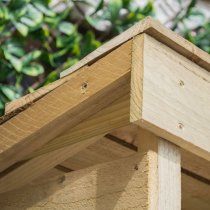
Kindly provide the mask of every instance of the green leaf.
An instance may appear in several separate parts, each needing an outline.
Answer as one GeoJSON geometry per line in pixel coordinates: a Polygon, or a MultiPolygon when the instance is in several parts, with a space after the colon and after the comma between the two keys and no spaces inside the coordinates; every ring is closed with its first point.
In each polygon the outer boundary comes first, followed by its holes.
{"type": "Polygon", "coordinates": [[[8,40],[3,47],[4,51],[5,49],[6,51],[7,52],[14,55],[18,57],[22,57],[25,53],[24,49],[21,47],[20,43],[16,42],[17,41],[8,40]]]}
{"type": "Polygon", "coordinates": [[[8,52],[7,52],[5,49],[4,54],[7,60],[9,60],[13,67],[19,72],[21,71],[22,67],[22,61],[16,57],[12,55],[8,52]]]}
{"type": "Polygon", "coordinates": [[[103,9],[104,4],[104,0],[100,0],[95,10],[91,15],[95,14],[96,13],[100,10],[103,9]]]}
{"type": "Polygon", "coordinates": [[[20,34],[24,36],[24,37],[27,36],[28,32],[28,28],[25,24],[18,22],[14,22],[14,24],[16,28],[20,33],[20,34]]]}
{"type": "Polygon", "coordinates": [[[71,42],[71,41],[74,42],[74,40],[70,39],[72,38],[68,36],[64,36],[60,35],[62,36],[57,36],[56,39],[56,47],[58,48],[62,48],[67,46],[72,43],[71,42]]]}
{"type": "Polygon", "coordinates": [[[133,0],[122,0],[123,6],[123,8],[128,8],[130,4],[132,1],[133,0]]]}
{"type": "Polygon", "coordinates": [[[27,5],[28,13],[28,17],[38,24],[42,22],[43,18],[43,14],[36,8],[31,4],[29,4],[27,5]]]}
{"type": "Polygon", "coordinates": [[[40,50],[34,50],[34,51],[27,53],[22,59],[24,65],[26,65],[30,63],[32,61],[38,58],[39,56],[40,58],[41,52],[40,50]]]}
{"type": "Polygon", "coordinates": [[[15,91],[14,87],[10,86],[4,86],[6,85],[0,87],[0,88],[3,93],[9,100],[13,100],[19,97],[19,96],[15,91]]]}
{"type": "Polygon", "coordinates": [[[33,27],[37,26],[37,23],[31,19],[27,17],[22,17],[20,20],[21,22],[29,27],[33,27]]]}
{"type": "Polygon", "coordinates": [[[31,64],[33,65],[23,67],[22,72],[27,75],[30,76],[36,76],[40,75],[44,73],[44,68],[39,64],[31,64]]]}
{"type": "Polygon", "coordinates": [[[143,15],[147,16],[148,15],[152,15],[154,11],[154,8],[151,0],[150,0],[142,10],[143,11],[141,11],[143,15]]]}
{"type": "Polygon", "coordinates": [[[32,3],[34,4],[36,8],[38,8],[41,12],[47,16],[54,17],[56,15],[55,12],[54,12],[49,8],[48,8],[43,4],[40,2],[36,2],[32,3]]]}
{"type": "Polygon", "coordinates": [[[101,45],[101,43],[95,39],[95,36],[92,31],[88,31],[84,36],[82,41],[81,48],[81,54],[80,56],[81,58],[85,56],[89,53],[96,49],[97,48],[101,45]]]}
{"type": "Polygon", "coordinates": [[[96,28],[99,23],[101,20],[101,18],[100,17],[96,17],[86,16],[85,18],[88,23],[94,28],[96,28]]]}
{"type": "Polygon", "coordinates": [[[59,73],[55,72],[57,71],[52,71],[47,77],[44,83],[44,85],[46,85],[55,81],[59,78],[59,73]]]}
{"type": "Polygon", "coordinates": [[[60,23],[59,27],[59,31],[67,35],[72,35],[75,31],[75,26],[72,24],[68,22],[64,22],[64,21],[60,23]]]}
{"type": "Polygon", "coordinates": [[[4,5],[0,3],[0,21],[1,19],[4,20],[2,19],[8,20],[9,18],[10,17],[8,8],[4,5]]]}
{"type": "Polygon", "coordinates": [[[122,0],[110,0],[108,7],[108,10],[110,14],[110,19],[115,22],[119,15],[120,10],[122,7],[122,0]]]}

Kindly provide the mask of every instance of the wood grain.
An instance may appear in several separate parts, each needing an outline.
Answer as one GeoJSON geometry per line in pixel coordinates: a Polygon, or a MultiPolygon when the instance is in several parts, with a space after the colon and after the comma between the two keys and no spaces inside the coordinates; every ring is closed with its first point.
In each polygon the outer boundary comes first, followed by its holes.
{"type": "Polygon", "coordinates": [[[73,128],[67,130],[59,136],[52,140],[48,143],[32,153],[25,157],[25,159],[35,157],[69,145],[85,140],[89,138],[109,132],[120,127],[125,126],[129,124],[129,90],[130,86],[129,82],[123,90],[125,95],[121,97],[112,103],[107,107],[101,110],[86,120],[82,122],[73,128]]]}
{"type": "Polygon", "coordinates": [[[149,208],[147,209],[169,210],[167,209],[174,210],[181,210],[181,156],[180,149],[175,145],[165,140],[158,137],[146,130],[140,128],[136,137],[138,139],[139,151],[142,152],[146,152],[150,153],[151,163],[149,170],[149,208]]]}
{"type": "Polygon", "coordinates": [[[82,151],[73,156],[62,163],[61,164],[61,165],[74,170],[78,170],[89,167],[94,165],[103,163],[116,160],[121,158],[130,156],[136,153],[137,152],[133,150],[109,139],[105,137],[104,137],[100,139],[95,143],[91,145],[82,151]]]}
{"type": "MultiPolygon", "coordinates": [[[[139,96],[131,95],[131,101],[134,100],[133,104],[139,104],[140,109],[133,108],[130,110],[137,113],[131,113],[132,121],[138,121],[137,123],[141,126],[149,130],[159,136],[170,141],[191,152],[210,161],[210,145],[209,141],[210,135],[210,131],[209,127],[210,123],[210,73],[163,44],[148,35],[144,35],[144,57],[142,63],[141,59],[136,61],[141,67],[143,64],[143,68],[135,68],[131,71],[143,71],[143,86],[141,90],[138,84],[130,82],[133,86],[134,92],[138,90],[143,100],[143,104],[139,98],[139,96]]],[[[135,52],[140,55],[138,50],[135,52]]]]}
{"type": "Polygon", "coordinates": [[[102,58],[97,62],[88,67],[85,67],[79,71],[71,75],[66,83],[58,87],[40,99],[28,108],[0,126],[0,152],[0,171],[2,171],[8,167],[42,146],[66,130],[73,127],[110,104],[115,100],[125,94],[124,91],[125,86],[129,84],[130,78],[131,52],[131,42],[128,42],[111,52],[106,56],[102,58]]]}
{"type": "Polygon", "coordinates": [[[84,149],[98,140],[101,136],[99,137],[97,136],[82,142],[76,143],[72,145],[57,150],[50,153],[39,156],[30,160],[8,174],[4,176],[0,179],[0,193],[1,193],[13,190],[21,187],[45,173],[54,167],[80,151],[84,149]]]}
{"type": "Polygon", "coordinates": [[[175,145],[162,139],[160,139],[158,145],[158,179],[159,184],[158,189],[159,202],[158,209],[161,210],[181,210],[181,158],[180,149],[175,145]]]}
{"type": "Polygon", "coordinates": [[[103,45],[88,55],[84,58],[78,63],[66,70],[61,73],[61,78],[92,62],[98,59],[104,55],[118,46],[138,35],[142,33],[145,33],[153,37],[157,40],[173,49],[180,54],[191,60],[202,67],[209,71],[210,71],[210,58],[209,54],[205,52],[185,39],[174,32],[168,29],[155,20],[150,17],[146,17],[146,18],[127,30],[103,45]]]}
{"type": "Polygon", "coordinates": [[[42,179],[41,184],[34,185],[32,184],[11,193],[5,193],[0,196],[0,207],[5,210],[28,209],[60,209],[64,210],[66,209],[89,210],[105,210],[109,209],[116,210],[126,209],[139,210],[148,210],[148,171],[149,161],[148,154],[142,154],[140,153],[128,158],[125,158],[118,160],[69,173],[61,177],[55,177],[54,180],[49,180],[49,176],[44,183],[42,179]]]}

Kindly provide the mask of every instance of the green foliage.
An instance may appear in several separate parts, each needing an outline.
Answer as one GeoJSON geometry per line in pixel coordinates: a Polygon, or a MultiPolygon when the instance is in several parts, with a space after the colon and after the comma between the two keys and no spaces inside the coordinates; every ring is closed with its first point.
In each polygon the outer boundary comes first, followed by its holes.
{"type": "MultiPolygon", "coordinates": [[[[5,103],[15,99],[44,85],[46,85],[58,79],[60,72],[74,64],[89,53],[114,36],[120,33],[148,15],[153,16],[154,12],[153,3],[149,0],[147,4],[143,7],[138,6],[135,0],[109,0],[109,2],[102,0],[95,1],[87,0],[60,0],[59,3],[63,8],[58,9],[59,7],[53,6],[51,0],[0,0],[0,115],[3,114],[5,103]]],[[[204,14],[195,9],[196,0],[192,0],[186,11],[182,11],[175,17],[172,29],[181,31],[182,35],[203,49],[210,53],[210,23],[201,24],[193,31],[188,29],[186,22],[194,17],[203,18],[201,22],[204,22],[204,14]]]]}
{"type": "Polygon", "coordinates": [[[74,64],[83,57],[98,47],[104,42],[121,32],[146,16],[153,14],[153,7],[151,1],[143,8],[136,6],[132,0],[112,0],[107,4],[103,0],[99,0],[97,5],[92,5],[94,1],[71,0],[59,0],[65,7],[60,11],[56,10],[51,4],[51,0],[0,0],[0,114],[3,114],[4,107],[5,103],[15,99],[28,92],[32,92],[35,89],[52,82],[58,79],[60,72],[74,64]],[[85,11],[92,7],[92,12],[87,14],[85,11]]]}
{"type": "MultiPolygon", "coordinates": [[[[172,30],[174,30],[179,29],[179,33],[184,37],[194,44],[208,53],[210,53],[210,21],[207,21],[205,17],[204,13],[203,13],[195,7],[197,2],[196,0],[191,0],[191,1],[184,13],[181,9],[180,11],[174,20],[174,25],[173,23],[172,30]],[[196,27],[192,29],[193,28],[188,27],[189,22],[197,22],[197,26],[196,27]]],[[[179,0],[180,4],[183,2],[179,0]]]]}

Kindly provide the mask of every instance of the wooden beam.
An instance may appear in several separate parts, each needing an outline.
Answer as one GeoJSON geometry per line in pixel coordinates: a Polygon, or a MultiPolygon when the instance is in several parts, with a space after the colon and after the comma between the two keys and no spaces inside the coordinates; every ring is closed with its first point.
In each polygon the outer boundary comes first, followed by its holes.
{"type": "Polygon", "coordinates": [[[191,177],[185,174],[182,174],[182,208],[188,210],[209,210],[210,208],[210,185],[205,184],[205,183],[191,177]]]}
{"type": "Polygon", "coordinates": [[[71,209],[83,210],[84,208],[90,210],[105,210],[110,209],[115,210],[119,209],[148,210],[148,170],[151,160],[148,154],[140,153],[133,156],[126,158],[99,165],[66,174],[61,177],[47,177],[44,181],[43,177],[40,184],[30,184],[16,191],[1,194],[0,199],[0,207],[5,210],[13,208],[22,209],[28,208],[51,209],[60,209],[64,210],[71,209]]]}
{"type": "Polygon", "coordinates": [[[209,141],[210,137],[210,131],[209,127],[210,123],[210,73],[165,45],[164,45],[148,35],[144,34],[134,38],[133,46],[131,93],[131,122],[133,122],[163,138],[168,140],[193,153],[207,160],[210,160],[210,145],[209,141]]]}
{"type": "Polygon", "coordinates": [[[84,149],[88,146],[96,142],[101,137],[97,136],[82,142],[76,143],[72,145],[57,150],[40,156],[32,159],[28,161],[14,170],[4,176],[0,179],[0,193],[1,193],[13,190],[21,187],[45,173],[54,167],[80,151],[84,149]]]}
{"type": "MultiPolygon", "coordinates": [[[[84,150],[80,152],[60,164],[66,168],[70,168],[74,170],[78,170],[89,167],[94,165],[112,161],[125,157],[128,157],[136,153],[136,151],[132,149],[130,148],[132,147],[127,147],[123,144],[121,144],[106,137],[104,137],[100,139],[95,143],[91,145],[84,150]]],[[[125,142],[121,140],[119,140],[123,143],[125,142]]]]}
{"type": "Polygon", "coordinates": [[[8,167],[39,148],[66,130],[75,126],[79,123],[107,106],[117,99],[124,95],[124,91],[129,83],[130,79],[131,51],[131,41],[129,41],[102,58],[97,62],[89,66],[83,68],[68,77],[68,81],[56,88],[40,99],[27,109],[10,119],[0,126],[0,152],[0,171],[4,170],[8,167]]]}
{"type": "Polygon", "coordinates": [[[149,189],[149,209],[168,210],[168,209],[173,210],[181,210],[181,160],[180,149],[175,145],[165,140],[160,138],[149,132],[145,130],[141,129],[138,135],[139,141],[139,150],[144,152],[147,151],[152,154],[150,156],[152,159],[152,163],[153,163],[149,169],[149,184],[150,182],[149,189]]]}
{"type": "Polygon", "coordinates": [[[32,158],[40,155],[45,154],[58,149],[87,139],[95,136],[110,132],[114,129],[125,126],[129,124],[129,82],[124,91],[125,95],[121,97],[108,106],[92,116],[83,122],[71,129],[66,130],[61,136],[57,137],[36,151],[23,158],[25,159],[32,158]]]}
{"type": "Polygon", "coordinates": [[[176,210],[181,210],[181,160],[180,149],[175,145],[165,140],[161,139],[158,144],[158,176],[159,188],[158,192],[159,198],[159,205],[158,205],[160,210],[169,210],[167,209],[176,210]]]}
{"type": "Polygon", "coordinates": [[[145,33],[151,36],[162,43],[168,46],[180,54],[191,60],[202,67],[209,71],[210,71],[210,63],[209,54],[205,52],[187,40],[180,36],[176,33],[168,29],[155,20],[150,17],[146,17],[146,18],[127,30],[111,40],[88,55],[79,62],[61,73],[61,77],[67,76],[67,75],[96,60],[97,60],[104,55],[115,48],[127,41],[140,34],[145,33]]]}

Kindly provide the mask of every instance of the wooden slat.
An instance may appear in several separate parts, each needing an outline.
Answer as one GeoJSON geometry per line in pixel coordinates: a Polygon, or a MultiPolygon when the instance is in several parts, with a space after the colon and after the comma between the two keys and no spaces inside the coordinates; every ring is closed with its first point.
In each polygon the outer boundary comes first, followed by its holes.
{"type": "Polygon", "coordinates": [[[182,174],[182,209],[187,210],[209,210],[210,208],[210,185],[208,185],[198,180],[184,174],[182,174]]]}
{"type": "Polygon", "coordinates": [[[71,128],[100,110],[105,107],[124,94],[124,86],[129,84],[130,78],[131,48],[131,42],[129,41],[104,57],[100,59],[97,63],[93,63],[91,66],[85,67],[79,71],[71,75],[67,82],[55,89],[39,100],[27,109],[3,124],[0,128],[0,148],[1,152],[0,157],[0,172],[12,164],[21,159],[25,156],[36,150],[46,143],[60,134],[65,130],[71,128]]]}
{"type": "Polygon", "coordinates": [[[115,101],[107,107],[103,109],[86,120],[82,122],[73,128],[66,131],[60,136],[52,140],[41,148],[25,157],[25,159],[35,157],[52,151],[84,140],[95,136],[110,132],[114,129],[125,126],[129,124],[129,90],[130,86],[129,82],[123,92],[127,94],[115,101]]]}
{"type": "Polygon", "coordinates": [[[71,145],[46,154],[40,156],[32,159],[22,165],[8,174],[4,176],[0,179],[0,193],[1,193],[13,190],[21,187],[50,170],[51,169],[65,160],[74,155],[78,152],[97,141],[101,136],[99,137],[94,137],[88,140],[71,145]]]}
{"type": "MultiPolygon", "coordinates": [[[[183,149],[181,149],[181,165],[183,170],[185,170],[189,171],[197,176],[199,176],[204,180],[209,180],[210,183],[210,161],[208,161],[190,152],[183,149]]],[[[111,134],[124,141],[136,146],[138,145],[139,139],[141,142],[143,138],[149,139],[148,138],[150,137],[144,137],[142,134],[143,129],[138,126],[134,124],[129,124],[131,125],[127,126],[117,129],[111,133],[111,134]]],[[[140,148],[141,151],[144,151],[143,148],[140,148]]]]}
{"type": "Polygon", "coordinates": [[[136,37],[134,40],[136,43],[133,57],[143,56],[143,59],[132,59],[132,70],[136,81],[132,80],[131,95],[131,104],[137,105],[131,109],[131,121],[135,122],[141,126],[189,151],[205,159],[210,160],[210,145],[209,141],[210,137],[210,131],[209,127],[210,123],[210,73],[205,70],[168,47],[164,45],[148,35],[143,35],[144,43],[144,50],[142,55],[142,47],[138,47],[138,43],[142,44],[142,36],[136,37]],[[139,86],[138,81],[142,81],[143,86],[139,86]],[[133,64],[135,61],[137,64],[133,64]]]}
{"type": "Polygon", "coordinates": [[[187,170],[196,174],[197,175],[201,176],[201,177],[210,181],[210,162],[198,156],[197,156],[190,152],[185,150],[182,150],[181,155],[182,163],[182,167],[187,170]]]}
{"type": "Polygon", "coordinates": [[[103,164],[94,166],[89,168],[73,172],[67,174],[62,177],[56,177],[52,180],[48,181],[48,179],[43,183],[35,185],[29,185],[13,192],[2,194],[0,197],[0,207],[5,210],[14,208],[19,209],[33,208],[44,209],[60,209],[65,210],[70,209],[85,210],[105,210],[110,209],[115,210],[119,209],[146,210],[148,209],[148,168],[150,164],[150,157],[146,154],[136,154],[134,156],[103,164]]]}
{"type": "Polygon", "coordinates": [[[34,92],[26,95],[20,98],[10,102],[6,104],[5,109],[5,114],[8,114],[14,111],[18,112],[17,108],[18,109],[26,109],[25,105],[26,106],[29,106],[34,103],[34,102],[38,100],[45,95],[55,89],[61,85],[65,82],[67,81],[67,77],[66,79],[61,79],[54,82],[46,86],[42,87],[38,89],[34,92]]]}
{"type": "MultiPolygon", "coordinates": [[[[170,30],[162,26],[158,21],[154,20],[149,16],[142,21],[138,23],[129,29],[105,44],[87,56],[78,63],[73,66],[67,70],[61,73],[61,78],[83,67],[88,64],[92,63],[99,59],[103,56],[108,53],[115,48],[132,38],[139,34],[146,33],[153,37],[162,43],[168,46],[176,51],[182,55],[188,58],[208,70],[210,70],[210,65],[209,58],[210,56],[205,52],[183,38],[170,30]]],[[[25,106],[32,103],[55,88],[59,86],[64,82],[68,80],[68,77],[63,80],[59,80],[55,83],[51,84],[46,87],[41,88],[33,93],[11,102],[6,105],[6,114],[16,110],[20,108],[24,109],[25,106]]]]}
{"type": "Polygon", "coordinates": [[[175,145],[145,130],[140,129],[138,138],[139,142],[139,151],[144,152],[146,151],[152,154],[149,156],[153,159],[153,163],[149,169],[149,184],[150,182],[149,189],[149,209],[168,210],[168,209],[173,210],[181,210],[181,160],[180,149],[175,145]]]}
{"type": "Polygon", "coordinates": [[[159,202],[158,209],[161,210],[181,210],[181,160],[180,149],[175,145],[162,139],[160,141],[159,139],[158,150],[158,175],[159,181],[158,179],[159,184],[158,189],[159,202]]]}
{"type": "Polygon", "coordinates": [[[98,59],[102,56],[115,48],[125,42],[139,34],[145,33],[153,37],[162,43],[168,46],[176,51],[180,54],[191,60],[207,70],[210,71],[210,56],[199,48],[180,36],[174,32],[162,26],[159,22],[155,20],[150,17],[146,17],[144,20],[139,22],[129,29],[97,49],[93,52],[88,55],[84,58],[78,63],[66,70],[61,73],[61,78],[92,62],[98,59]]]}
{"type": "Polygon", "coordinates": [[[104,137],[100,139],[95,143],[91,145],[84,150],[78,153],[72,157],[60,164],[63,166],[74,170],[77,170],[89,167],[94,165],[103,163],[130,156],[136,153],[137,152],[133,150],[105,137],[104,137]]]}
{"type": "MultiPolygon", "coordinates": [[[[0,179],[0,191],[14,189],[25,184],[39,176],[63,161],[68,158],[75,155],[74,148],[80,141],[81,145],[79,149],[83,150],[85,145],[87,145],[86,141],[90,138],[98,135],[102,135],[108,132],[114,128],[116,128],[127,125],[129,122],[129,96],[127,93],[126,95],[112,103],[110,106],[102,110],[77,126],[76,125],[73,129],[69,129],[66,133],[59,137],[50,141],[49,143],[45,145],[40,149],[34,152],[25,158],[26,159],[34,158],[15,169],[4,177],[0,179]],[[17,180],[17,176],[25,178],[19,181],[14,184],[14,180],[17,180]]],[[[76,167],[71,167],[71,169],[79,169],[79,165],[76,167]]],[[[96,163],[100,159],[95,159],[96,163]]],[[[127,87],[127,91],[129,90],[127,87]]],[[[80,152],[83,153],[84,151],[80,152]]]]}

